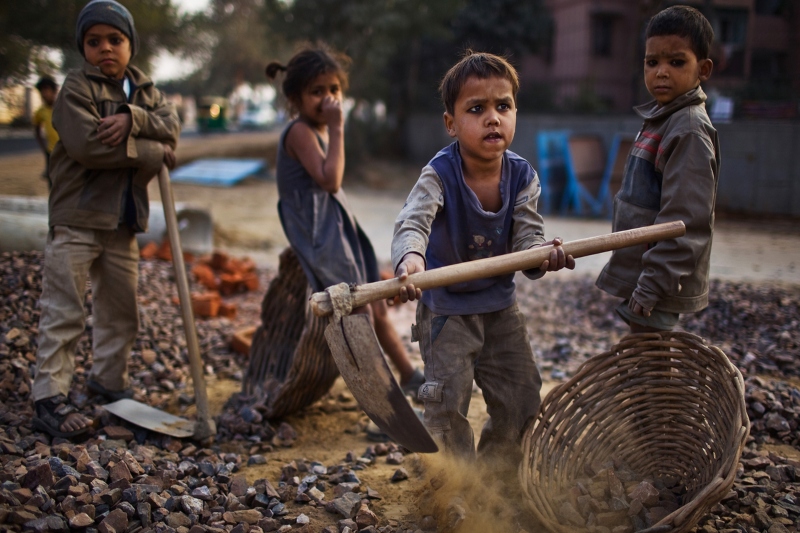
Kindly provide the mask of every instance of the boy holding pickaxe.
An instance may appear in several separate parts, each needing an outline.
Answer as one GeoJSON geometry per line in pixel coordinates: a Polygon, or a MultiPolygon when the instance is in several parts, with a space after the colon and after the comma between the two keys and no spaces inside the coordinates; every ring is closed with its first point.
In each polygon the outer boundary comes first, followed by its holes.
{"type": "MultiPolygon", "coordinates": [[[[468,52],[445,76],[440,87],[445,106],[444,121],[448,134],[457,141],[439,152],[423,170],[396,222],[391,254],[397,277],[405,282],[411,274],[438,267],[509,253],[547,244],[556,246],[539,269],[524,273],[535,280],[549,271],[575,267],[574,258],[565,254],[558,239],[545,243],[543,220],[536,210],[541,187],[535,171],[526,160],[509,151],[516,127],[516,99],[519,83],[516,71],[505,59],[491,54],[468,52]]],[[[474,379],[482,390],[490,418],[484,426],[477,451],[484,459],[496,462],[499,469],[515,470],[521,458],[520,441],[522,430],[539,409],[541,384],[522,315],[515,302],[514,274],[433,289],[422,294],[411,282],[400,289],[401,301],[418,299],[416,334],[425,365],[425,383],[419,388],[418,397],[425,402],[425,425],[446,452],[470,459],[475,457],[474,436],[467,417],[474,379]]]]}

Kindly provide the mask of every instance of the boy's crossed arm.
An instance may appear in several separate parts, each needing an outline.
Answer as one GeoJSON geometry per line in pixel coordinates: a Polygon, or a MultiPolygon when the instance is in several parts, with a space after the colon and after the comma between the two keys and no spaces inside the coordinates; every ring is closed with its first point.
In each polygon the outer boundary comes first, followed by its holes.
{"type": "Polygon", "coordinates": [[[149,116],[149,123],[160,123],[160,127],[147,129],[163,133],[162,139],[153,139],[132,134],[136,121],[133,114],[119,113],[105,118],[101,117],[89,88],[68,76],[54,108],[54,123],[65,149],[70,156],[86,168],[101,169],[126,167],[143,168],[151,167],[156,174],[162,163],[174,162],[173,148],[179,135],[180,127],[177,115],[169,104],[148,112],[137,106],[126,106],[138,109],[149,116]]]}
{"type": "Polygon", "coordinates": [[[149,112],[137,106],[127,104],[120,109],[127,108],[127,112],[120,112],[107,117],[101,118],[98,127],[98,138],[102,143],[114,147],[125,141],[131,143],[135,137],[156,140],[163,144],[164,152],[163,161],[169,169],[173,169],[177,162],[174,150],[176,144],[175,140],[166,134],[166,121],[153,112],[149,112]],[[136,124],[142,120],[161,122],[160,127],[150,128],[153,133],[160,133],[152,136],[144,134],[142,129],[136,132],[136,124]],[[136,119],[137,115],[142,116],[143,113],[144,118],[136,119]],[[132,113],[135,108],[138,113],[132,113]]]}
{"type": "Polygon", "coordinates": [[[134,142],[132,138],[140,138],[149,139],[161,142],[164,147],[164,162],[170,170],[175,167],[176,163],[175,149],[180,130],[180,125],[173,105],[166,101],[164,94],[159,94],[159,101],[153,110],[149,111],[140,106],[128,103],[121,106],[116,114],[101,119],[98,128],[99,137],[102,142],[111,146],[115,146],[127,139],[128,143],[134,142]]]}
{"type": "Polygon", "coordinates": [[[152,111],[133,104],[125,104],[119,108],[122,112],[128,111],[132,119],[131,135],[138,138],[145,138],[155,140],[166,144],[175,150],[180,132],[180,124],[178,116],[173,104],[167,101],[165,96],[159,92],[159,99],[152,111]]]}

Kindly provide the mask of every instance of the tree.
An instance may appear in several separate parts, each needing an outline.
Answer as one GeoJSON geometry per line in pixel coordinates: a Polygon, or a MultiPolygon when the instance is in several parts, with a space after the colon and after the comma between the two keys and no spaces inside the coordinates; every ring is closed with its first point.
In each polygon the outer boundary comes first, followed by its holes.
{"type": "Polygon", "coordinates": [[[541,2],[510,0],[471,0],[458,12],[453,21],[453,28],[456,41],[479,50],[519,59],[525,54],[538,52],[546,43],[552,31],[552,21],[541,2]]]}
{"type": "Polygon", "coordinates": [[[283,16],[284,8],[281,2],[274,0],[212,0],[209,13],[199,20],[197,26],[199,32],[204,34],[207,48],[207,60],[201,69],[188,80],[190,91],[196,95],[226,94],[245,81],[254,84],[266,82],[265,73],[266,64],[281,53],[287,42],[280,32],[274,32],[271,28],[280,24],[275,19],[283,16]]]}
{"type": "MultiPolygon", "coordinates": [[[[53,69],[54,65],[47,61],[47,49],[60,50],[64,55],[65,68],[80,65],[81,58],[77,50],[75,36],[75,26],[79,12],[87,2],[83,0],[21,0],[0,2],[0,85],[26,82],[29,75],[53,69]]],[[[191,17],[179,15],[176,7],[171,0],[122,0],[133,16],[140,39],[140,47],[134,62],[145,70],[149,70],[151,60],[160,48],[177,51],[190,42],[193,35],[191,17]]]]}
{"type": "Polygon", "coordinates": [[[521,57],[524,53],[535,52],[548,35],[549,21],[541,0],[440,0],[436,2],[425,0],[353,0],[343,3],[338,0],[296,0],[290,3],[282,25],[274,30],[284,32],[287,38],[297,37],[311,41],[322,40],[347,53],[353,60],[350,94],[359,99],[385,102],[396,131],[403,131],[409,115],[418,110],[440,109],[437,93],[438,82],[446,71],[468,47],[521,57]]]}

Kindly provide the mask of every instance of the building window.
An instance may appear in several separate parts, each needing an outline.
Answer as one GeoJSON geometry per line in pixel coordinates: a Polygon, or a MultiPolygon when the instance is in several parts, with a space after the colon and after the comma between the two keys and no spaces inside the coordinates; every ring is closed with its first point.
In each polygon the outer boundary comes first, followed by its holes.
{"type": "Polygon", "coordinates": [[[747,35],[748,11],[737,9],[717,9],[715,34],[720,45],[723,56],[720,63],[719,74],[727,76],[744,76],[745,64],[745,47],[747,35]]]}
{"type": "Polygon", "coordinates": [[[788,3],[786,0],[755,0],[755,11],[757,15],[776,16],[780,16],[784,9],[788,3]]]}
{"type": "Polygon", "coordinates": [[[748,18],[748,11],[744,10],[724,9],[717,9],[717,19],[719,30],[717,38],[724,44],[733,45],[745,45],[746,37],[748,18]]]}
{"type": "Polygon", "coordinates": [[[592,42],[592,53],[594,57],[612,57],[612,42],[614,22],[614,17],[609,15],[597,14],[592,16],[591,22],[592,42]]]}

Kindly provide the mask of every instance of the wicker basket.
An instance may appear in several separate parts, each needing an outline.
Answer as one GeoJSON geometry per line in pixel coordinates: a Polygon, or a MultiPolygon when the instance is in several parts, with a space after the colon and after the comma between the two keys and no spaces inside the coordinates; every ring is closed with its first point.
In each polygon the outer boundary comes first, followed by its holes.
{"type": "Polygon", "coordinates": [[[316,317],[312,312],[308,303],[311,288],[294,251],[290,247],[281,252],[278,276],[271,282],[262,302],[261,324],[253,334],[250,349],[250,362],[243,381],[243,393],[257,397],[266,409],[265,415],[267,419],[279,418],[296,412],[315,402],[330,390],[339,373],[323,333],[329,319],[316,317]]]}
{"type": "Polygon", "coordinates": [[[629,335],[610,350],[592,358],[582,365],[574,377],[550,392],[543,401],[537,420],[524,435],[520,479],[532,511],[545,527],[554,532],[589,531],[584,528],[569,526],[557,514],[559,497],[575,485],[577,479],[585,476],[583,467],[604,463],[613,458],[620,460],[639,475],[653,478],[668,476],[679,479],[679,486],[686,490],[680,507],[649,529],[655,531],[686,532],[726,495],[733,485],[738,463],[750,426],[746,413],[743,379],[739,371],[719,348],[709,345],[701,338],[688,333],[667,332],[629,335]]]}

